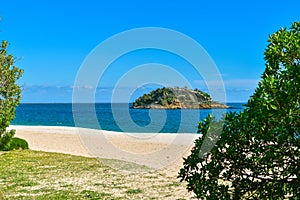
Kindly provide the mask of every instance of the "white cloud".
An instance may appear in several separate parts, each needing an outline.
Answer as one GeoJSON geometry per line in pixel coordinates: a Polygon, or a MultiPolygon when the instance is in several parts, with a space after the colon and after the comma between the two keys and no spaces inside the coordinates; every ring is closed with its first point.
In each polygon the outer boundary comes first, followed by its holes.
{"type": "Polygon", "coordinates": [[[195,87],[200,87],[198,88],[204,87],[208,86],[206,85],[215,86],[222,86],[222,84],[224,84],[225,89],[246,89],[251,90],[257,87],[259,80],[257,79],[235,79],[231,80],[223,80],[223,83],[222,82],[218,81],[214,81],[196,80],[194,81],[195,87]]]}

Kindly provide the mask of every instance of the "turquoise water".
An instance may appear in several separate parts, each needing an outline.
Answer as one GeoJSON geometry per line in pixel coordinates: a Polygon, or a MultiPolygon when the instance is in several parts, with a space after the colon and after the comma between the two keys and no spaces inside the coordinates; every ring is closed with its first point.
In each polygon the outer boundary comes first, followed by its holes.
{"type": "Polygon", "coordinates": [[[148,109],[130,109],[128,104],[114,104],[113,111],[110,103],[84,104],[77,104],[77,109],[73,112],[71,103],[69,104],[20,104],[16,112],[16,117],[12,124],[15,125],[31,125],[54,126],[68,126],[72,127],[77,126],[87,128],[126,132],[150,132],[173,133],[181,132],[188,133],[197,133],[197,123],[206,117],[209,113],[213,113],[218,118],[222,116],[225,112],[239,112],[243,110],[243,103],[227,103],[232,108],[228,109],[217,109],[187,110],[152,110],[150,114],[148,109]],[[91,106],[94,108],[97,121],[97,124],[92,119],[90,111],[91,106]],[[125,114],[129,112],[130,118],[125,114]],[[77,122],[76,124],[74,121],[74,115],[77,122]],[[151,116],[153,116],[151,121],[151,116]]]}

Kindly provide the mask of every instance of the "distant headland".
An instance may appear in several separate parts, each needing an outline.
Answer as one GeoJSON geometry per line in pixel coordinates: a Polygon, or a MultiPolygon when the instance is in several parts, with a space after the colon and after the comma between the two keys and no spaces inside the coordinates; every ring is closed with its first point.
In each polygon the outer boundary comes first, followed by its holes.
{"type": "Polygon", "coordinates": [[[212,100],[209,94],[206,93],[197,89],[192,90],[186,87],[185,88],[173,87],[175,88],[168,87],[164,87],[151,91],[151,92],[140,97],[134,102],[131,108],[138,109],[198,109],[221,108],[229,108],[229,106],[212,100]]]}

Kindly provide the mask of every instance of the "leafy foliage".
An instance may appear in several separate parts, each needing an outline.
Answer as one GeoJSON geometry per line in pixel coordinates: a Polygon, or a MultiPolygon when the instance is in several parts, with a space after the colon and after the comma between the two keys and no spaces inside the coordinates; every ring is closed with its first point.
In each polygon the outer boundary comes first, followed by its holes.
{"type": "Polygon", "coordinates": [[[14,61],[15,61],[13,56],[7,53],[7,49],[8,43],[5,41],[3,41],[0,48],[0,150],[9,148],[9,146],[11,139],[16,132],[13,130],[6,130],[10,123],[15,117],[15,111],[20,101],[21,97],[21,90],[20,86],[16,84],[17,80],[22,76],[23,70],[19,69],[14,65],[14,61]]]}
{"type": "Polygon", "coordinates": [[[195,146],[192,150],[191,155],[184,159],[184,166],[179,173],[179,177],[188,183],[187,188],[195,193],[198,198],[205,199],[300,199],[300,193],[300,140],[299,136],[300,126],[300,22],[295,22],[290,29],[281,29],[269,37],[269,43],[265,52],[266,68],[256,90],[247,103],[244,112],[238,113],[228,113],[225,117],[223,125],[217,123],[210,115],[203,121],[199,123],[199,132],[204,135],[195,142],[195,146]],[[204,152],[202,146],[208,134],[214,133],[218,127],[223,127],[220,136],[210,137],[212,148],[210,152],[204,152]]]}
{"type": "Polygon", "coordinates": [[[10,142],[8,146],[4,149],[5,151],[16,150],[24,150],[29,148],[27,141],[23,139],[15,137],[13,137],[10,142]]]}

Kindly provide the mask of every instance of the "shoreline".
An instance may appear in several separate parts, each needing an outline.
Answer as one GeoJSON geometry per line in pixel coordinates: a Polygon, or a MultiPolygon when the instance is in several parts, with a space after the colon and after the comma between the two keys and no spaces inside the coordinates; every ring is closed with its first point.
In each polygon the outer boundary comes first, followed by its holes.
{"type": "Polygon", "coordinates": [[[199,134],[187,133],[128,133],[93,129],[73,127],[57,126],[38,126],[12,125],[8,129],[15,129],[16,131],[15,137],[23,138],[27,141],[31,150],[62,153],[88,157],[92,157],[108,159],[114,159],[121,160],[147,166],[153,169],[165,169],[171,173],[178,172],[182,165],[182,158],[188,156],[196,138],[200,136],[199,134]]]}
{"type": "Polygon", "coordinates": [[[54,130],[55,128],[62,129],[66,128],[67,129],[73,129],[71,128],[78,129],[85,129],[89,130],[105,132],[114,134],[118,133],[119,134],[127,134],[125,133],[132,134],[138,134],[136,135],[143,134],[165,134],[176,135],[180,134],[189,135],[199,135],[199,134],[195,132],[191,133],[179,132],[158,132],[160,133],[154,132],[127,132],[115,131],[99,129],[89,128],[72,126],[56,125],[33,125],[15,124],[11,124],[8,129],[24,129],[31,128],[36,129],[33,127],[38,127],[46,130],[47,129],[49,128],[50,130],[53,126],[54,130]]]}

